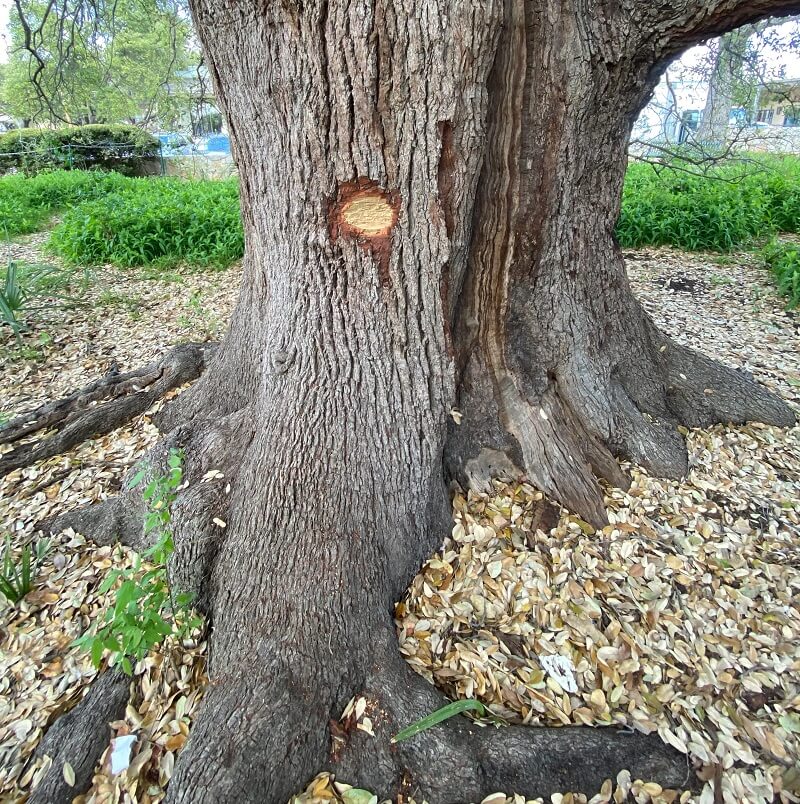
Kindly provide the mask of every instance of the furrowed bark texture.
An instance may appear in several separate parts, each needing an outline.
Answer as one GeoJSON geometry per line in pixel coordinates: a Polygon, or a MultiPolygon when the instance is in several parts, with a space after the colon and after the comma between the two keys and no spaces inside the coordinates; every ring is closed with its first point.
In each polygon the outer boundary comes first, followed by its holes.
{"type": "Polygon", "coordinates": [[[479,730],[459,718],[405,745],[391,748],[386,737],[441,704],[442,696],[410,672],[396,652],[391,607],[451,525],[442,461],[446,442],[450,469],[461,476],[524,470],[542,489],[597,524],[605,517],[596,475],[625,484],[614,455],[621,452],[663,474],[685,468],[685,449],[674,425],[753,417],[788,425],[792,413],[752,381],[667,341],[633,298],[613,236],[630,127],[667,58],[700,37],[790,6],[775,2],[565,3],[554,0],[319,0],[274,2],[194,0],[192,9],[221,105],[227,115],[240,171],[246,246],[242,292],[228,337],[201,380],[161,418],[167,441],[185,449],[187,487],[175,502],[174,578],[198,593],[211,621],[211,686],[168,789],[170,802],[283,802],[323,767],[338,767],[344,779],[435,801],[471,801],[502,788],[533,796],[577,788],[592,794],[604,778],[627,766],[635,776],[677,786],[685,781],[685,759],[654,740],[610,730],[479,730]],[[331,744],[330,726],[351,696],[363,692],[375,708],[376,738],[357,733],[331,744]],[[448,434],[448,413],[457,400],[466,418],[448,434]]]}

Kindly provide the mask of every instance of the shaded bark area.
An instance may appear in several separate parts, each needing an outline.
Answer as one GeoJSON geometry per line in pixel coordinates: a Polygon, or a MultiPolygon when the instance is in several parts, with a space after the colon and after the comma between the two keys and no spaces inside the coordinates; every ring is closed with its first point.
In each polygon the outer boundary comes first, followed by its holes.
{"type": "Polygon", "coordinates": [[[144,412],[169,391],[197,378],[204,369],[207,357],[214,347],[204,344],[185,344],[174,348],[160,359],[140,369],[122,374],[112,373],[66,398],[46,404],[35,410],[24,414],[0,428],[0,444],[13,444],[43,431],[55,431],[43,439],[24,443],[0,455],[0,475],[62,453],[88,439],[109,433],[144,412]]]}
{"type": "Polygon", "coordinates": [[[96,765],[109,743],[111,732],[109,723],[123,717],[129,696],[130,679],[119,670],[110,670],[103,673],[90,687],[84,698],[69,712],[58,719],[48,730],[35,752],[34,759],[50,758],[53,763],[26,800],[32,804],[67,804],[89,788],[96,765]],[[64,774],[64,763],[69,763],[74,773],[75,778],[73,786],[68,783],[64,774]]]}
{"type": "Polygon", "coordinates": [[[588,17],[571,8],[554,9],[546,2],[508,1],[506,36],[490,80],[492,103],[489,145],[476,202],[472,248],[460,315],[455,324],[462,371],[458,405],[465,417],[448,444],[449,470],[466,484],[485,484],[492,471],[502,466],[506,474],[525,474],[541,489],[598,527],[607,521],[599,477],[618,487],[627,485],[614,456],[625,456],[660,476],[679,477],[687,471],[686,449],[676,425],[706,425],[718,421],[740,422],[753,419],[788,427],[795,419],[790,409],[751,378],[677,345],[660,332],[632,294],[613,231],[618,215],[631,125],[659,78],[641,30],[621,38],[624,27],[615,15],[588,17]]]}

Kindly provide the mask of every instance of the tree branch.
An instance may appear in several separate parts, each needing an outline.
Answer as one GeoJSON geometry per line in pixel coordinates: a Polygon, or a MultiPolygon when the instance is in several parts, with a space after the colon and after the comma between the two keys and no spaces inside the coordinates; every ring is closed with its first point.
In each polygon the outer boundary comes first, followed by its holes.
{"type": "Polygon", "coordinates": [[[670,59],[682,51],[706,39],[720,35],[747,24],[754,23],[769,17],[782,17],[800,13],[800,2],[796,0],[686,0],[679,2],[640,3],[635,13],[637,26],[649,35],[650,42],[655,46],[655,54],[659,62],[670,59]]]}

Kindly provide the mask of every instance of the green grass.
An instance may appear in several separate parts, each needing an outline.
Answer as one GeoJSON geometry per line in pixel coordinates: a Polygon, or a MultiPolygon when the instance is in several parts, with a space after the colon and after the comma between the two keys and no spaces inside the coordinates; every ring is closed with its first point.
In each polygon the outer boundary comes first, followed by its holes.
{"type": "Polygon", "coordinates": [[[152,179],[128,178],[111,193],[79,204],[66,212],[61,223],[53,231],[49,243],[53,251],[71,264],[96,265],[108,263],[124,267],[154,265],[164,267],[183,262],[200,266],[224,267],[242,257],[244,246],[236,180],[216,181],[191,181],[170,178],[152,179]]]}
{"type": "Polygon", "coordinates": [[[789,299],[789,308],[794,308],[800,305],[800,244],[773,240],[764,247],[760,253],[773,274],[779,291],[789,299]]]}
{"type": "Polygon", "coordinates": [[[121,185],[127,180],[119,174],[88,171],[55,171],[30,177],[19,174],[12,174],[0,177],[0,237],[27,233],[39,230],[45,225],[53,213],[65,207],[105,195],[121,185]]]}
{"type": "Polygon", "coordinates": [[[623,247],[633,248],[648,245],[668,245],[692,251],[729,251],[754,244],[777,232],[796,232],[800,226],[800,159],[793,157],[775,157],[759,156],[746,161],[721,163],[710,169],[705,176],[692,175],[679,168],[688,166],[677,163],[674,168],[637,163],[631,164],[626,175],[621,212],[616,231],[618,240],[623,247]]]}
{"type": "MultiPolygon", "coordinates": [[[[0,178],[0,236],[32,231],[43,226],[53,212],[65,210],[62,222],[53,231],[49,243],[52,250],[71,265],[113,264],[124,267],[142,266],[152,276],[165,275],[166,268],[182,263],[223,268],[243,255],[243,237],[236,180],[216,181],[191,181],[168,178],[129,178],[113,173],[58,171],[29,178],[17,175],[0,178]]],[[[800,232],[800,158],[760,155],[741,161],[722,162],[700,177],[686,172],[687,162],[668,165],[631,164],[628,170],[616,234],[622,247],[633,248],[648,245],[668,245],[687,250],[729,252],[737,249],[758,247],[778,233],[800,232]]],[[[770,253],[768,260],[783,292],[797,305],[797,262],[784,247],[780,255],[770,253]]],[[[726,257],[720,256],[717,263],[724,266],[726,257]]]]}

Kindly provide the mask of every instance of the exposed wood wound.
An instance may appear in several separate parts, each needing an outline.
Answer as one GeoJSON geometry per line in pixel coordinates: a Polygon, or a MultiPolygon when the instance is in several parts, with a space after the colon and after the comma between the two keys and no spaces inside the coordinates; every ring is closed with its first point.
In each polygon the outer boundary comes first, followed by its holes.
{"type": "Polygon", "coordinates": [[[370,253],[377,261],[380,280],[382,285],[390,285],[389,264],[389,255],[391,251],[391,237],[392,231],[397,222],[400,202],[399,195],[395,192],[385,190],[372,180],[361,177],[354,181],[340,184],[336,200],[331,206],[328,215],[329,230],[331,238],[334,242],[340,238],[354,240],[362,248],[370,253]]]}

